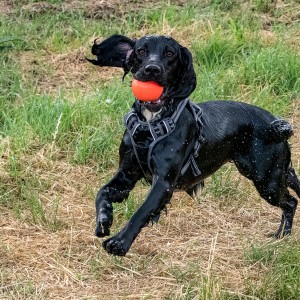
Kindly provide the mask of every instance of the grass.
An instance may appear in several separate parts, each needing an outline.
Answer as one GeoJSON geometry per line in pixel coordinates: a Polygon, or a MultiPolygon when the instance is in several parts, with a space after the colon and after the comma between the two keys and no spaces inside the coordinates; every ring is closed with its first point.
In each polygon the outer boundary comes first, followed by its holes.
{"type": "MultiPolygon", "coordinates": [[[[130,75],[121,82],[122,72],[117,70],[99,69],[86,63],[84,57],[90,57],[90,47],[95,37],[104,38],[116,32],[135,38],[145,34],[169,34],[192,51],[199,85],[191,97],[196,103],[214,99],[233,99],[255,104],[290,120],[295,126],[295,136],[291,141],[295,169],[300,172],[299,153],[300,84],[299,33],[299,2],[291,0],[287,3],[265,0],[241,1],[237,0],[175,1],[107,1],[101,6],[94,1],[1,1],[0,9],[0,208],[2,212],[0,224],[0,299],[88,299],[92,298],[181,299],[299,299],[299,222],[296,214],[294,237],[265,245],[267,232],[277,230],[281,213],[261,201],[251,184],[238,175],[235,168],[227,165],[209,179],[199,201],[193,201],[184,194],[175,194],[167,214],[162,214],[158,224],[144,229],[125,258],[109,257],[101,248],[101,241],[93,237],[94,217],[94,200],[97,189],[111,177],[118,165],[118,145],[123,133],[122,117],[131,107],[130,75]]],[[[115,222],[111,232],[119,231],[147,194],[148,187],[140,183],[125,203],[115,205],[115,222]]]]}
{"type": "Polygon", "coordinates": [[[300,295],[300,259],[298,253],[298,243],[294,241],[284,241],[284,242],[266,245],[252,246],[252,247],[248,254],[249,258],[252,262],[258,262],[268,268],[269,270],[265,276],[261,285],[257,286],[253,283],[249,285],[249,290],[260,299],[299,299],[300,295]]]}

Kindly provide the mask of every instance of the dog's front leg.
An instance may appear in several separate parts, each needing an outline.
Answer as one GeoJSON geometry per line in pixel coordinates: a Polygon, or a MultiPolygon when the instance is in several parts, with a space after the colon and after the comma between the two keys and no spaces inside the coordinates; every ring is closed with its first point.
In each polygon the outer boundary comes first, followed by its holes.
{"type": "Polygon", "coordinates": [[[187,160],[194,147],[195,137],[197,130],[190,112],[186,109],[178,119],[176,129],[169,135],[167,139],[160,142],[155,146],[151,154],[151,158],[150,163],[153,174],[152,179],[152,185],[149,193],[141,207],[136,211],[122,230],[112,237],[103,242],[103,247],[108,253],[116,255],[123,256],[127,253],[135,239],[143,227],[147,225],[149,221],[154,220],[170,200],[177,184],[177,181],[184,162],[187,160]]]}
{"type": "Polygon", "coordinates": [[[130,192],[133,188],[139,178],[138,174],[129,172],[128,170],[119,169],[112,179],[106,185],[101,188],[97,194],[96,201],[96,228],[95,233],[97,237],[101,237],[106,236],[110,234],[110,228],[112,224],[113,220],[113,209],[112,202],[120,202],[127,198],[130,192]]]}
{"type": "Polygon", "coordinates": [[[145,201],[141,206],[134,214],[126,225],[119,233],[103,242],[103,246],[106,251],[111,254],[122,256],[126,254],[130,247],[133,242],[143,227],[148,224],[150,220],[156,216],[165,206],[169,201],[173,193],[174,189],[174,184],[172,184],[167,180],[158,177],[153,180],[152,187],[145,201]]]}

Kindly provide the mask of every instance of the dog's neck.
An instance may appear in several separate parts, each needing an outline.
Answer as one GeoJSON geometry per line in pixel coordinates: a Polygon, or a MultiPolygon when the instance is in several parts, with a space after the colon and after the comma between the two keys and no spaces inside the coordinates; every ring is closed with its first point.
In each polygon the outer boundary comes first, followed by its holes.
{"type": "Polygon", "coordinates": [[[170,116],[174,111],[177,107],[173,106],[173,102],[171,101],[165,105],[161,107],[158,111],[153,111],[145,105],[139,101],[135,101],[133,107],[135,111],[139,116],[142,119],[147,122],[154,122],[166,117],[170,116]]]}
{"type": "Polygon", "coordinates": [[[155,112],[153,112],[149,111],[146,107],[142,107],[141,110],[142,115],[143,115],[147,122],[153,121],[153,120],[157,118],[158,120],[160,117],[160,115],[162,111],[162,107],[159,111],[155,112]]]}

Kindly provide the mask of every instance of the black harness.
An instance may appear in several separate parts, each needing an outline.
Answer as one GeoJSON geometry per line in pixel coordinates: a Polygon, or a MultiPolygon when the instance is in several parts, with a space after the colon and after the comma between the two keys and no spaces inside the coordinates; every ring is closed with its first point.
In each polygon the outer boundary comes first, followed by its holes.
{"type": "Polygon", "coordinates": [[[185,174],[185,172],[191,167],[194,176],[199,176],[201,172],[197,165],[195,159],[198,155],[201,143],[203,139],[201,132],[202,124],[202,109],[187,98],[179,103],[175,112],[169,117],[157,121],[147,122],[140,120],[134,108],[133,108],[123,117],[123,122],[130,136],[135,154],[140,167],[145,175],[143,164],[148,166],[149,170],[153,174],[150,161],[153,149],[157,143],[168,136],[174,131],[177,122],[183,111],[187,107],[192,112],[198,131],[198,137],[195,143],[193,151],[181,169],[181,175],[185,174]],[[140,160],[138,153],[143,153],[147,158],[147,163],[140,160]]]}

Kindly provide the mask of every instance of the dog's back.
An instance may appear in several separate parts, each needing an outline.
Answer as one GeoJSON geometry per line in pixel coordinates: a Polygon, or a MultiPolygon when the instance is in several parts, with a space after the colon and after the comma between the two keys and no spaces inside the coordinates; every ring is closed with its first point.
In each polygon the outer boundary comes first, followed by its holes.
{"type": "Polygon", "coordinates": [[[211,101],[199,104],[203,111],[203,123],[205,124],[203,134],[210,143],[224,138],[229,139],[232,137],[240,143],[241,139],[245,143],[247,139],[254,136],[269,143],[276,143],[285,141],[292,136],[293,133],[291,125],[283,119],[276,117],[269,112],[259,107],[244,103],[235,101],[211,101]]]}

